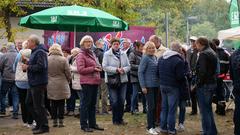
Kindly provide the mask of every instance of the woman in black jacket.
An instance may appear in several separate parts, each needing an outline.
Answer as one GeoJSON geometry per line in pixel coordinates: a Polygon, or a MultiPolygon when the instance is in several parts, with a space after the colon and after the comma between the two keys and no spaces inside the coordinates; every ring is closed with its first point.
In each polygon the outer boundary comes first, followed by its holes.
{"type": "MultiPolygon", "coordinates": [[[[138,41],[135,41],[133,44],[134,48],[135,47],[134,51],[130,53],[129,58],[130,63],[131,67],[130,72],[130,79],[132,84],[133,90],[132,96],[131,99],[131,113],[134,114],[136,113],[136,106],[138,103],[138,92],[142,90],[141,89],[138,79],[138,68],[141,60],[142,54],[142,52],[144,44],[138,41]]],[[[146,101],[145,96],[142,96],[143,107],[143,111],[145,114],[146,110],[146,101]]]]}

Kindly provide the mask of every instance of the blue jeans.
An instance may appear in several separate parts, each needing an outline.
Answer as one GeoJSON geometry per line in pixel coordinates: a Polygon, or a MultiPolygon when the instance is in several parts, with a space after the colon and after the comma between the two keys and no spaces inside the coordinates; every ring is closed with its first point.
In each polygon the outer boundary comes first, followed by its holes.
{"type": "Polygon", "coordinates": [[[205,135],[217,135],[217,131],[216,127],[212,110],[212,101],[213,95],[215,91],[216,87],[216,84],[210,84],[206,85],[206,84],[197,88],[197,96],[199,108],[200,110],[201,118],[203,133],[205,135]]]}
{"type": "Polygon", "coordinates": [[[6,97],[7,93],[10,94],[11,94],[12,98],[13,110],[13,114],[18,114],[19,108],[19,95],[14,81],[10,82],[11,81],[2,81],[2,86],[0,92],[0,93],[1,110],[0,111],[2,112],[6,112],[6,97]]]}
{"type": "Polygon", "coordinates": [[[179,100],[179,89],[174,87],[162,85],[160,87],[162,98],[162,109],[160,117],[160,126],[162,130],[165,130],[169,132],[170,133],[176,133],[175,125],[176,121],[176,113],[179,100]]]}
{"type": "Polygon", "coordinates": [[[80,124],[82,129],[86,128],[93,127],[96,125],[96,107],[97,97],[98,89],[98,85],[82,84],[82,88],[81,95],[82,93],[80,100],[81,100],[80,107],[80,124]]]}
{"type": "Polygon", "coordinates": [[[152,88],[147,88],[146,100],[147,104],[147,125],[148,123],[147,129],[155,128],[156,111],[157,101],[158,92],[159,88],[158,87],[154,87],[152,88]]]}
{"type": "Polygon", "coordinates": [[[109,87],[110,105],[111,103],[112,109],[112,121],[114,124],[118,124],[122,122],[123,121],[124,109],[124,104],[126,96],[127,85],[126,83],[122,83],[120,87],[116,89],[113,89],[109,87]]]}
{"type": "Polygon", "coordinates": [[[233,95],[235,96],[235,108],[234,115],[233,119],[235,127],[234,126],[234,131],[235,135],[240,135],[240,94],[236,95],[238,94],[233,95]]]}
{"type": "Polygon", "coordinates": [[[178,107],[179,105],[179,124],[184,124],[185,119],[186,107],[186,101],[184,100],[180,100],[179,103],[178,107]]]}
{"type": "Polygon", "coordinates": [[[132,91],[131,104],[131,111],[134,112],[136,108],[136,106],[138,102],[138,92],[141,91],[141,87],[140,87],[139,83],[132,83],[133,93],[132,91]]]}

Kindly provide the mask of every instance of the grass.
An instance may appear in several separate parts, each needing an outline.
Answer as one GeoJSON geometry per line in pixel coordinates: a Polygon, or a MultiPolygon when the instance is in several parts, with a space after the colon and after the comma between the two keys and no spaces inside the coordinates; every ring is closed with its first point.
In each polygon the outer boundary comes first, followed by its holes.
{"type": "MultiPolygon", "coordinates": [[[[134,115],[134,116],[129,113],[126,113],[124,117],[125,121],[129,123],[125,126],[116,126],[112,124],[111,120],[112,116],[111,114],[107,115],[97,115],[97,122],[102,128],[103,126],[105,130],[101,132],[102,131],[96,131],[92,133],[87,133],[90,135],[145,135],[146,133],[146,115],[144,114],[134,115]]],[[[31,135],[32,133],[30,129],[22,126],[22,124],[21,120],[13,120],[9,117],[7,118],[0,118],[0,135],[31,135]]],[[[62,128],[53,128],[52,125],[52,120],[49,120],[50,132],[46,134],[48,135],[83,135],[88,134],[83,132],[80,129],[80,124],[79,119],[72,117],[65,117],[65,123],[66,127],[62,128]]],[[[233,124],[232,120],[233,112],[231,109],[227,114],[226,116],[219,116],[215,115],[215,121],[218,129],[219,135],[233,135],[233,124]]],[[[187,111],[185,125],[186,129],[183,133],[178,133],[178,135],[200,135],[200,119],[199,115],[195,116],[190,116],[189,114],[190,110],[188,108],[187,111]]]]}

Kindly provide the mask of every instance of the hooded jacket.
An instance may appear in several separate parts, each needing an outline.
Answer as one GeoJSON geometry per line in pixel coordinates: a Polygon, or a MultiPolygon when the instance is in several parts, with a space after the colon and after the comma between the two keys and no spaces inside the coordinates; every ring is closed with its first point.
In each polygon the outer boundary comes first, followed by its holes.
{"type": "Polygon", "coordinates": [[[17,49],[16,51],[15,46],[14,44],[10,44],[12,45],[8,46],[8,50],[7,53],[3,54],[3,55],[0,59],[0,70],[2,73],[2,80],[5,81],[14,81],[15,79],[15,72],[13,70],[13,66],[15,59],[17,55],[17,49]]]}
{"type": "Polygon", "coordinates": [[[29,85],[33,87],[33,86],[46,85],[47,85],[48,81],[48,62],[46,49],[42,46],[44,45],[38,45],[36,48],[32,49],[32,51],[28,64],[29,65],[27,70],[28,76],[29,85]]]}
{"type": "Polygon", "coordinates": [[[182,83],[185,81],[186,70],[185,69],[185,63],[183,59],[179,53],[175,51],[169,50],[168,50],[162,54],[164,55],[159,59],[158,64],[159,71],[160,85],[162,85],[174,87],[180,88],[182,83]]]}

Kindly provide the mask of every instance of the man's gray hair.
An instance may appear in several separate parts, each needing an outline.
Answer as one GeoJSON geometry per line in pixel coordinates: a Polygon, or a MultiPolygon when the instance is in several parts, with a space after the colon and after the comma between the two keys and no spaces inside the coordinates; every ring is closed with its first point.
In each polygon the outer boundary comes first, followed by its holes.
{"type": "Polygon", "coordinates": [[[40,43],[39,37],[37,35],[33,34],[29,36],[29,39],[35,42],[36,45],[39,45],[40,43]]]}
{"type": "Polygon", "coordinates": [[[173,52],[174,51],[181,53],[182,47],[179,42],[172,42],[170,48],[173,52]]]}
{"type": "Polygon", "coordinates": [[[8,50],[13,49],[15,49],[15,44],[12,42],[8,42],[7,44],[7,48],[8,50]]]}
{"type": "Polygon", "coordinates": [[[149,37],[149,41],[153,41],[151,42],[156,41],[161,41],[160,37],[159,37],[156,35],[152,35],[149,37]]]}

